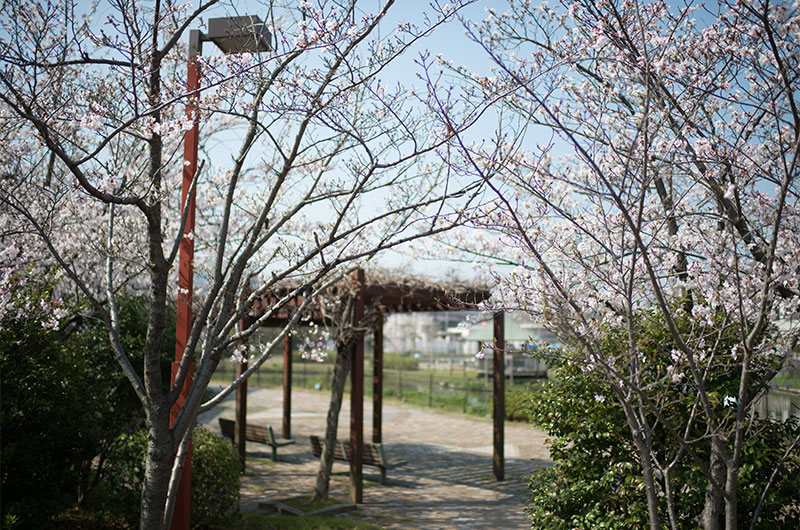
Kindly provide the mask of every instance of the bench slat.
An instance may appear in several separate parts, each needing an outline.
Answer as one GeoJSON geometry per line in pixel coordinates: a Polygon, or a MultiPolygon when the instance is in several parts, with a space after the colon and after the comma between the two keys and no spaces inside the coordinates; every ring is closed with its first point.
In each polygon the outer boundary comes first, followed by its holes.
{"type": "MultiPolygon", "coordinates": [[[[277,448],[287,446],[295,443],[297,441],[290,439],[276,439],[272,427],[247,423],[245,426],[245,439],[248,441],[262,443],[271,447],[273,459],[275,462],[277,458],[277,448]]],[[[223,435],[233,440],[235,439],[235,421],[219,417],[218,421],[223,435]]]]}
{"type": "MultiPolygon", "coordinates": [[[[388,466],[383,451],[382,445],[368,442],[363,442],[362,464],[378,467],[381,473],[381,484],[385,483],[385,476],[388,466]]],[[[342,461],[349,462],[351,453],[350,444],[339,440],[337,440],[334,447],[334,459],[342,461]]],[[[312,449],[312,454],[316,457],[320,457],[322,453],[325,442],[321,437],[314,435],[309,436],[312,449]]]]}

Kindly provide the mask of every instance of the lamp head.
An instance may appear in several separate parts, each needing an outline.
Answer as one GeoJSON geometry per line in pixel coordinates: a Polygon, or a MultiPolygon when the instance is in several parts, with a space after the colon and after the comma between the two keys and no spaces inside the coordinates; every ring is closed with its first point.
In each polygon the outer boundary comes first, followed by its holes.
{"type": "Polygon", "coordinates": [[[264,22],[256,15],[215,18],[208,19],[208,30],[203,39],[214,42],[224,54],[232,54],[249,52],[254,53],[272,50],[271,41],[271,35],[264,22]]]}

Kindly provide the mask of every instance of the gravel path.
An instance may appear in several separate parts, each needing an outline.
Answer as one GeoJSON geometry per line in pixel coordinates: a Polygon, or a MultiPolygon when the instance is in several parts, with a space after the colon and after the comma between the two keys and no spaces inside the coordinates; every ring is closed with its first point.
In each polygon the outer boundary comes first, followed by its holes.
{"type": "MultiPolygon", "coordinates": [[[[422,529],[481,528],[510,529],[530,527],[523,510],[527,499],[527,476],[538,466],[550,464],[544,433],[524,424],[505,423],[505,481],[495,482],[492,477],[492,425],[491,420],[414,408],[397,402],[385,402],[383,409],[383,437],[385,452],[390,462],[401,462],[398,467],[388,470],[386,485],[379,484],[379,470],[364,466],[364,504],[347,517],[368,521],[384,528],[422,529]]],[[[323,435],[329,395],[325,392],[294,390],[292,397],[292,436],[298,443],[278,449],[278,463],[271,463],[269,447],[248,442],[247,472],[242,481],[242,511],[257,510],[259,502],[311,494],[319,464],[310,451],[309,434],[323,435]]],[[[248,393],[248,422],[270,425],[280,434],[282,411],[282,391],[277,389],[251,389],[248,393]]],[[[348,464],[336,462],[333,468],[330,495],[345,502],[348,497],[348,464]]],[[[214,410],[201,416],[200,422],[219,434],[218,417],[234,418],[234,402],[231,398],[214,410]]],[[[345,397],[340,417],[338,438],[349,438],[349,395],[345,397]]],[[[372,413],[370,401],[364,408],[365,440],[370,440],[372,413]]]]}

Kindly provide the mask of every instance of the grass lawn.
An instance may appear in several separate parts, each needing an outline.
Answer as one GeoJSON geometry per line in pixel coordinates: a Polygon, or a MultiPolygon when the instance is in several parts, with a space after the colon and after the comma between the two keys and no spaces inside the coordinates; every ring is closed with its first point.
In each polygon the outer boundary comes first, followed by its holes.
{"type": "Polygon", "coordinates": [[[330,497],[326,500],[312,502],[312,496],[301,496],[275,501],[307,512],[311,512],[323,508],[340,504],[340,502],[330,497]]]}
{"type": "Polygon", "coordinates": [[[380,527],[368,523],[330,517],[304,516],[274,516],[251,513],[245,513],[229,528],[233,530],[308,530],[347,529],[370,530],[380,530],[380,527]]]}
{"type": "MultiPolygon", "coordinates": [[[[318,530],[337,529],[380,530],[380,527],[368,523],[332,517],[310,516],[270,515],[255,513],[243,513],[238,517],[234,518],[217,530],[318,530]]],[[[74,511],[65,512],[47,523],[43,530],[124,530],[130,529],[124,521],[108,519],[93,513],[74,511]]],[[[303,505],[302,499],[308,500],[308,498],[288,499],[282,502],[299,508],[308,510],[321,508],[337,502],[318,503],[313,506],[303,505]]]]}

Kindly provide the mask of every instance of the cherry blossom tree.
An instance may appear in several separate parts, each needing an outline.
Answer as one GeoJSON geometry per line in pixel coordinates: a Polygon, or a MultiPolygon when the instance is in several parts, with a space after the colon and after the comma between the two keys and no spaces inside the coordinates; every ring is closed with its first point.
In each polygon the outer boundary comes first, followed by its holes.
{"type": "Polygon", "coordinates": [[[320,464],[316,479],[312,500],[327,500],[336,444],[339,419],[347,377],[353,362],[355,341],[362,340],[367,331],[373,328],[377,318],[384,318],[374,306],[367,314],[358,315],[358,300],[362,288],[356,272],[354,277],[339,282],[320,297],[320,301],[317,305],[324,327],[318,329],[319,337],[333,341],[336,353],[331,383],[331,396],[326,418],[326,425],[323,450],[320,456],[320,464]]]}
{"type": "MultiPolygon", "coordinates": [[[[487,178],[497,200],[473,216],[474,226],[491,231],[450,243],[499,262],[492,309],[522,309],[560,333],[571,361],[602,375],[623,408],[639,458],[651,529],[678,526],[682,515],[675,512],[673,466],[687,458],[702,471],[707,486],[702,512],[690,515],[704,528],[755,526],[767,492],[745,521],[737,519],[742,450],[753,432],[754,405],[798,345],[800,296],[800,187],[800,113],[797,100],[800,53],[800,4],[759,0],[710,3],[619,0],[564,2],[556,8],[511,0],[505,10],[489,8],[482,23],[464,22],[473,40],[482,46],[495,67],[492,76],[480,76],[454,65],[450,72],[465,81],[465,92],[473,101],[498,100],[496,137],[481,141],[460,133],[452,142],[462,153],[457,165],[462,172],[487,178]],[[661,362],[645,356],[640,344],[654,341],[644,333],[658,326],[668,331],[660,346],[661,362]],[[653,433],[659,429],[675,440],[677,449],[668,456],[653,450],[653,433]],[[679,394],[693,398],[678,416],[669,414],[670,397],[679,394]],[[717,383],[723,376],[735,382],[723,388],[717,383]],[[610,335],[625,346],[609,348],[610,335]]],[[[441,116],[449,114],[446,97],[438,98],[441,116]]],[[[797,451],[797,440],[786,452],[797,451]]]]}
{"type": "Polygon", "coordinates": [[[145,409],[148,441],[141,528],[169,527],[179,478],[197,414],[216,405],[265,361],[273,343],[282,339],[302,313],[302,305],[280,334],[260,352],[250,352],[248,371],[205,404],[202,397],[219,362],[241,354],[236,347],[299,294],[307,303],[347,272],[343,268],[420,237],[442,232],[462,222],[481,196],[480,178],[455,180],[441,167],[447,140],[476,119],[466,113],[445,132],[410,89],[381,80],[386,70],[441,25],[454,18],[462,4],[431,6],[419,25],[409,22],[387,28],[385,21],[395,2],[369,3],[321,0],[263,6],[274,40],[272,53],[222,57],[213,53],[199,59],[203,78],[200,92],[186,93],[187,29],[201,27],[207,17],[237,14],[235,4],[212,0],[196,6],[168,0],[152,3],[102,2],[90,8],[71,0],[8,3],[0,32],[0,129],[3,139],[0,192],[3,245],[0,284],[1,310],[25,314],[25,301],[12,299],[7,287],[37,270],[59,275],[52,308],[59,309],[58,297],[84,298],[103,315],[115,356],[145,409]],[[199,208],[196,229],[185,237],[194,240],[196,273],[192,331],[170,390],[164,393],[158,359],[164,335],[165,308],[174,302],[177,254],[187,213],[180,208],[181,142],[193,119],[185,113],[187,98],[198,97],[202,159],[191,186],[199,208]],[[120,340],[116,297],[124,290],[138,290],[147,294],[149,316],[142,377],[138,376],[120,340]],[[194,361],[193,383],[173,425],[169,412],[176,402],[194,361]],[[253,304],[271,293],[276,302],[253,318],[253,304]],[[294,286],[289,292],[273,290],[288,283],[294,286]]]}

